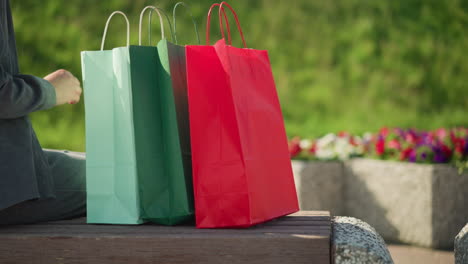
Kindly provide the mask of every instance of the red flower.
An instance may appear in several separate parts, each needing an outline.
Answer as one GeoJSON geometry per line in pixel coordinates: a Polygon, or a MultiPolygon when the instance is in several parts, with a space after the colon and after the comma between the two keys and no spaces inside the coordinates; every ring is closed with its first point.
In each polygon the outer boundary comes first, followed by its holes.
{"type": "Polygon", "coordinates": [[[442,151],[447,159],[451,159],[450,158],[452,155],[452,151],[447,145],[443,144],[441,144],[441,147],[442,151]]]}
{"type": "Polygon", "coordinates": [[[455,138],[454,140],[455,152],[461,156],[463,155],[466,142],[465,139],[461,138],[455,138]]]}
{"type": "Polygon", "coordinates": [[[406,160],[408,159],[410,155],[413,151],[413,148],[409,147],[407,147],[407,148],[403,150],[400,154],[400,157],[399,158],[401,161],[406,160]]]}
{"type": "Polygon", "coordinates": [[[315,155],[317,148],[317,143],[315,142],[314,141],[311,147],[310,146],[309,153],[310,153],[314,155],[315,155]]]}
{"type": "Polygon", "coordinates": [[[300,138],[298,137],[294,137],[289,143],[289,152],[291,157],[294,157],[299,154],[302,150],[300,146],[300,138]]]}
{"type": "Polygon", "coordinates": [[[350,135],[351,134],[345,131],[341,131],[339,132],[338,132],[337,136],[340,137],[349,137],[350,135]]]}
{"type": "Polygon", "coordinates": [[[451,131],[450,132],[450,138],[452,142],[452,143],[455,147],[457,143],[457,136],[456,138],[455,134],[453,130],[451,131]]]}
{"type": "Polygon", "coordinates": [[[385,150],[385,143],[384,139],[380,137],[377,141],[375,145],[375,150],[377,154],[378,155],[380,156],[384,154],[385,150]]]}
{"type": "Polygon", "coordinates": [[[349,143],[353,146],[358,146],[358,144],[354,138],[354,137],[351,136],[349,139],[349,143]]]}

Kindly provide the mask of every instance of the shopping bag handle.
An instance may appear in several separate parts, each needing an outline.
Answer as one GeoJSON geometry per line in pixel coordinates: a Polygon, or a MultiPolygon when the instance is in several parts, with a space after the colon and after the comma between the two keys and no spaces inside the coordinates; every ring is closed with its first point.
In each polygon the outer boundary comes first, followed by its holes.
{"type": "MultiPolygon", "coordinates": [[[[223,40],[225,37],[223,24],[221,15],[221,11],[222,9],[224,13],[224,9],[223,7],[224,5],[228,7],[234,16],[238,30],[241,36],[244,47],[244,48],[248,48],[247,47],[242,29],[237,15],[233,8],[226,2],[224,1],[220,4],[219,11],[219,17],[220,27],[223,40]]],[[[229,30],[229,25],[227,25],[227,26],[229,30]]],[[[228,33],[229,35],[229,31],[228,29],[228,33]]]]}
{"type": "Polygon", "coordinates": [[[123,12],[119,11],[114,11],[109,17],[107,21],[105,26],[101,44],[101,51],[105,50],[104,49],[104,45],[106,37],[109,24],[112,18],[115,14],[119,14],[123,16],[125,18],[127,25],[127,46],[129,46],[130,40],[130,25],[129,21],[127,17],[123,12]]]}
{"type": "MultiPolygon", "coordinates": [[[[161,14],[162,9],[161,11],[160,9],[153,6],[147,6],[141,11],[139,21],[139,45],[142,45],[142,25],[144,13],[147,11],[145,10],[151,9],[150,13],[149,22],[149,26],[152,26],[151,25],[151,17],[152,11],[156,11],[157,15],[158,14],[161,27],[161,33],[162,39],[165,39],[164,26],[163,22],[163,18],[161,14]]],[[[149,36],[151,36],[151,28],[149,27],[149,36]]],[[[151,39],[149,39],[149,40],[151,44],[151,39]]]]}
{"type": "MultiPolygon", "coordinates": [[[[171,41],[175,40],[174,39],[174,34],[173,32],[171,23],[169,18],[167,14],[160,8],[155,8],[158,9],[164,15],[169,26],[169,28],[171,35],[171,41]]],[[[153,9],[151,9],[150,12],[148,19],[149,20],[148,33],[148,42],[150,46],[151,44],[151,34],[152,30],[151,28],[152,22],[151,24],[152,18],[153,9]]]]}
{"type": "MultiPolygon", "coordinates": [[[[218,3],[214,3],[210,8],[207,16],[206,35],[206,45],[210,45],[210,31],[211,17],[212,9],[216,6],[220,6],[220,4],[218,3]]],[[[227,25],[228,33],[228,42],[231,46],[232,44],[232,43],[229,25],[228,19],[224,9],[219,8],[221,12],[221,9],[224,15],[225,21],[227,25]]]]}
{"type": "Polygon", "coordinates": [[[182,2],[177,2],[179,3],[176,3],[173,9],[173,29],[175,44],[178,44],[176,26],[176,10],[179,5],[181,5],[185,7],[189,13],[191,18],[194,25],[195,30],[197,38],[198,44],[200,44],[200,41],[199,34],[196,22],[191,12],[189,7],[186,3],[182,2]]]}

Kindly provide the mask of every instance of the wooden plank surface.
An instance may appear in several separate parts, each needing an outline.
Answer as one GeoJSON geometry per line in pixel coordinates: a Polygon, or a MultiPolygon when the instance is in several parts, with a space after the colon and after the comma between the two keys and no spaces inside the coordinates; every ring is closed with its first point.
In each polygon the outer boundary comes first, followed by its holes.
{"type": "Polygon", "coordinates": [[[330,247],[331,225],[329,212],[315,211],[301,211],[301,212],[246,229],[197,229],[192,225],[169,227],[151,224],[137,226],[115,225],[87,225],[84,218],[30,225],[5,226],[0,228],[0,263],[97,263],[101,264],[114,263],[237,263],[330,263],[330,247]]]}

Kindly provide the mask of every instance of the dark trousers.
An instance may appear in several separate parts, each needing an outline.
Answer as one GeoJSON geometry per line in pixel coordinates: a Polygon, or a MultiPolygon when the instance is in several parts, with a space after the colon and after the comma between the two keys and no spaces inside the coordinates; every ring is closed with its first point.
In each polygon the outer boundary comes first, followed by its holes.
{"type": "Polygon", "coordinates": [[[68,219],[86,215],[86,196],[85,153],[53,150],[44,150],[51,167],[55,184],[56,198],[41,199],[26,201],[2,210],[0,210],[0,225],[9,224],[25,224],[49,221],[68,219]]]}

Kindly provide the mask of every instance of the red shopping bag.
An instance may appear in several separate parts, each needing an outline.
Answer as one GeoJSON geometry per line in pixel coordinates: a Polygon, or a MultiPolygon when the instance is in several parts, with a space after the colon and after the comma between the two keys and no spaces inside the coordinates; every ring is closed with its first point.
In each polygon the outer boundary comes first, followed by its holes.
{"type": "Polygon", "coordinates": [[[293,177],[284,124],[267,51],[246,48],[245,42],[235,11],[223,1],[219,8],[220,23],[222,28],[221,14],[225,5],[233,11],[245,48],[238,48],[225,44],[224,36],[213,46],[209,46],[209,29],[207,29],[207,46],[186,46],[186,60],[193,171],[196,224],[197,228],[238,227],[247,227],[298,211],[298,201],[293,177]]]}

